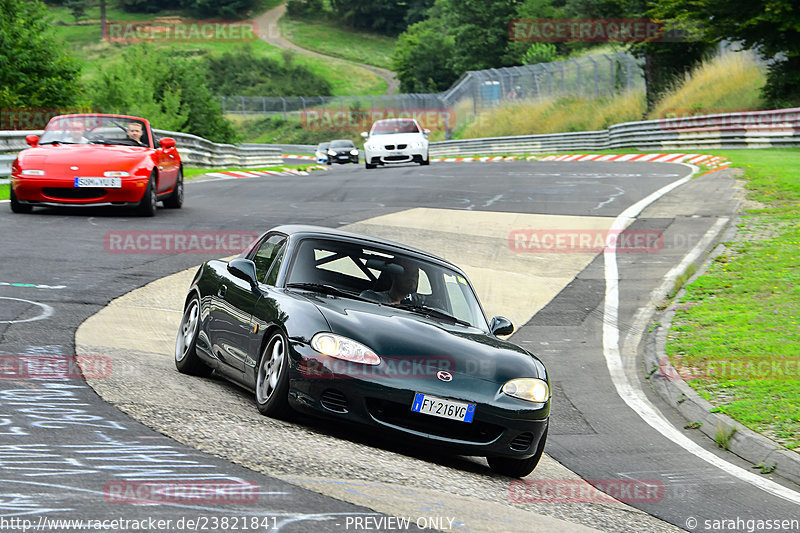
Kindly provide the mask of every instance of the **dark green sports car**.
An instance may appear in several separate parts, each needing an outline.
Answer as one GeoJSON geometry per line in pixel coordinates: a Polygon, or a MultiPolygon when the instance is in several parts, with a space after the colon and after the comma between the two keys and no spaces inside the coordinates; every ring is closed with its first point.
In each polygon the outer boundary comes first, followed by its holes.
{"type": "Polygon", "coordinates": [[[305,226],[279,226],[264,234],[232,261],[206,261],[196,273],[187,296],[174,354],[178,371],[196,375],[218,374],[253,391],[259,412],[272,417],[295,412],[346,420],[404,434],[463,455],[485,456],[494,472],[521,478],[533,471],[543,452],[549,423],[550,385],[544,365],[531,353],[496,336],[510,334],[514,328],[508,320],[498,316],[488,321],[465,274],[457,266],[423,251],[381,239],[321,227],[305,226]]]}

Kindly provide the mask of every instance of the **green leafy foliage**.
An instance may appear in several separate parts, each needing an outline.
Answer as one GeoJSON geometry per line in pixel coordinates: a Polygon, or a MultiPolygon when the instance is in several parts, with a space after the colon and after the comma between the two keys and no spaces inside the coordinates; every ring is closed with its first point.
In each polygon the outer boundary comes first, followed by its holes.
{"type": "Polygon", "coordinates": [[[258,0],[173,0],[169,1],[159,0],[118,0],[120,7],[127,12],[138,13],[154,13],[164,10],[183,9],[195,16],[204,17],[218,17],[236,19],[245,17],[256,5],[258,0]]]}
{"type": "Polygon", "coordinates": [[[407,28],[409,24],[419,21],[425,12],[432,4],[433,0],[408,0],[401,2],[394,0],[330,0],[331,7],[334,14],[346,24],[356,28],[365,29],[388,35],[396,35],[407,28]]]}
{"type": "Polygon", "coordinates": [[[558,58],[558,53],[555,45],[551,43],[546,43],[534,42],[528,49],[523,56],[523,63],[529,65],[554,61],[558,58]]]}
{"type": "Polygon", "coordinates": [[[243,47],[231,52],[227,52],[218,56],[207,56],[205,61],[209,75],[207,81],[208,85],[213,92],[220,95],[263,96],[324,96],[332,94],[332,87],[326,79],[312,72],[304,66],[293,64],[293,56],[290,52],[283,55],[283,64],[273,59],[258,56],[248,47],[243,47]]]}
{"type": "Polygon", "coordinates": [[[399,37],[393,58],[393,66],[401,85],[401,91],[413,93],[438,92],[446,89],[459,77],[450,65],[450,59],[454,53],[454,38],[446,34],[440,19],[429,19],[413,25],[399,37]]]}
{"type": "Polygon", "coordinates": [[[41,2],[20,0],[0,0],[0,96],[0,108],[38,107],[43,108],[75,105],[79,101],[80,89],[80,68],[75,59],[56,42],[47,18],[47,9],[41,2]]]}
{"type": "Polygon", "coordinates": [[[233,142],[237,140],[233,128],[223,117],[219,103],[207,86],[206,80],[208,73],[204,64],[199,61],[172,56],[165,51],[141,45],[130,48],[123,53],[121,61],[108,65],[96,80],[92,80],[90,95],[93,107],[106,112],[131,114],[148,118],[155,128],[191,133],[218,142],[233,142]]]}
{"type": "Polygon", "coordinates": [[[706,41],[717,42],[724,40],[735,40],[741,42],[745,48],[755,48],[768,58],[781,54],[783,58],[769,72],[764,94],[773,103],[787,105],[800,105],[800,91],[798,87],[798,66],[800,62],[800,11],[795,0],[697,0],[690,2],[679,0],[662,0],[652,11],[654,15],[681,20],[703,22],[702,31],[706,41]]]}

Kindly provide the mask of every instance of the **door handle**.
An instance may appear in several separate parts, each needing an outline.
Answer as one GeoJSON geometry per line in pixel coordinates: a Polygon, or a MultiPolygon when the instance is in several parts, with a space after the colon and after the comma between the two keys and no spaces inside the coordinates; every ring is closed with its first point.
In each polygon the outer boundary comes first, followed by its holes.
{"type": "Polygon", "coordinates": [[[217,294],[220,297],[224,297],[226,293],[227,289],[227,286],[223,284],[219,288],[217,294]]]}

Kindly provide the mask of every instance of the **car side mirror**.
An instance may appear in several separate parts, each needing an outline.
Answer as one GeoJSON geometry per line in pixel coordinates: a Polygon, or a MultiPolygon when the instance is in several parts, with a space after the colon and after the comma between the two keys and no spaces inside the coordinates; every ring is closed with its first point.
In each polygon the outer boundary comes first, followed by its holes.
{"type": "Polygon", "coordinates": [[[36,135],[27,135],[25,138],[26,142],[32,147],[37,147],[39,142],[39,137],[36,135]]]}
{"type": "Polygon", "coordinates": [[[490,330],[493,335],[498,336],[504,336],[509,335],[514,332],[514,327],[511,321],[504,317],[500,316],[496,316],[491,319],[490,326],[490,330]]]}
{"type": "Polygon", "coordinates": [[[174,138],[166,137],[160,140],[159,144],[162,149],[168,149],[173,148],[176,146],[176,142],[174,138]]]}
{"type": "Polygon", "coordinates": [[[254,262],[252,260],[240,258],[235,258],[228,263],[228,270],[232,275],[249,282],[254,288],[257,283],[256,267],[254,262]]]}
{"type": "Polygon", "coordinates": [[[423,129],[423,134],[427,135],[431,133],[431,130],[429,129],[423,129]]]}
{"type": "Polygon", "coordinates": [[[367,132],[362,132],[361,135],[362,138],[367,139],[369,137],[369,133],[367,132]]]}

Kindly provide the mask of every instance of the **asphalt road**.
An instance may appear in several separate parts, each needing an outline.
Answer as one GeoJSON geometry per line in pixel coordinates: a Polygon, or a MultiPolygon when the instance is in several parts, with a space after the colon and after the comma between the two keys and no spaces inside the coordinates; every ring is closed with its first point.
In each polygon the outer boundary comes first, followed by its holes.
{"type": "MultiPolygon", "coordinates": [[[[261,231],[277,224],[294,222],[338,226],[413,208],[600,217],[617,217],[625,208],[689,172],[685,166],[646,163],[518,163],[436,164],[423,168],[412,166],[367,171],[360,167],[338,167],[309,176],[213,181],[188,184],[186,207],[179,211],[160,209],[155,219],[139,219],[121,211],[44,209],[25,217],[0,209],[4,255],[0,267],[0,354],[27,357],[67,356],[75,352],[74,333],[79,324],[116,297],[153,280],[193,266],[213,254],[112,253],[108,247],[109,231],[261,231]]],[[[315,520],[314,529],[341,530],[343,512],[352,518],[372,511],[317,494],[193,450],[148,429],[104,403],[79,380],[42,381],[0,379],[0,460],[3,464],[4,515],[61,516],[92,518],[146,515],[174,519],[180,516],[273,516],[286,523],[285,530],[308,528],[295,520],[315,520]],[[122,506],[108,501],[108,482],[161,475],[168,479],[199,479],[197,471],[211,479],[257,484],[260,504],[122,506]]],[[[603,258],[596,259],[511,339],[541,355],[554,377],[554,415],[547,453],[587,480],[650,480],[662,490],[656,495],[630,504],[680,527],[693,529],[687,519],[696,518],[700,532],[707,520],[796,518],[799,506],[765,492],[696,457],[654,431],[617,395],[603,358],[601,313],[605,288],[603,258]]],[[[665,274],[733,204],[726,194],[732,183],[704,178],[681,187],[643,212],[633,227],[664,233],[664,247],[657,253],[620,254],[620,332],[624,337],[635,321],[633,316],[665,274]]],[[[555,511],[534,506],[535,510],[606,530],[656,529],[662,526],[633,515],[628,525],[621,512],[599,503],[571,513],[575,503],[563,503],[555,511]],[[613,519],[603,523],[602,512],[610,513],[613,519]]],[[[472,485],[493,481],[486,470],[456,461],[446,469],[468,471],[472,485]]],[[[704,449],[736,461],[690,431],[682,431],[704,449]]],[[[669,408],[650,398],[679,429],[682,423],[669,408]]],[[[313,432],[348,439],[323,425],[312,425],[313,432]]],[[[404,454],[392,451],[381,462],[402,461],[404,454]]],[[[347,479],[347,467],[333,472],[347,479]]]]}

